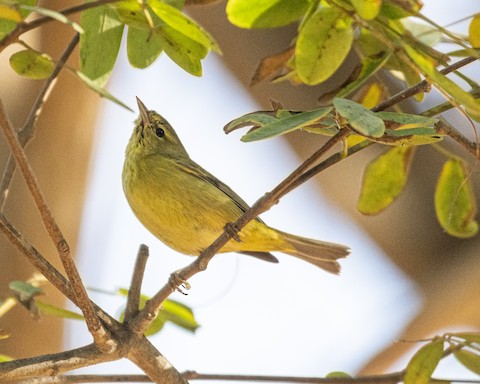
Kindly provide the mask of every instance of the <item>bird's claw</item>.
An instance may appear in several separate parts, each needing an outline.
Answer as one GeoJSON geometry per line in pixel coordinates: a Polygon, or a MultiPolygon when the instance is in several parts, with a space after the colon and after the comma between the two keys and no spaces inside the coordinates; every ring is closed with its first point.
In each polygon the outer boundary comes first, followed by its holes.
{"type": "Polygon", "coordinates": [[[243,243],[238,233],[240,230],[236,226],[234,223],[227,223],[224,228],[225,231],[230,237],[231,238],[240,243],[243,243]]]}
{"type": "Polygon", "coordinates": [[[170,283],[173,289],[179,292],[184,295],[188,295],[189,294],[183,291],[185,290],[190,290],[191,286],[190,283],[181,277],[180,273],[177,270],[170,275],[170,283]]]}

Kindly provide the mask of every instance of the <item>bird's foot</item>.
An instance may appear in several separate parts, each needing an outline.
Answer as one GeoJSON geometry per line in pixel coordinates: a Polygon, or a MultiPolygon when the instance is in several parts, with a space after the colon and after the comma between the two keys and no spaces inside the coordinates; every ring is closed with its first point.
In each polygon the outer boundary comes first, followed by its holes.
{"type": "Polygon", "coordinates": [[[179,271],[174,271],[170,276],[169,282],[173,289],[179,292],[184,295],[188,295],[189,294],[183,291],[185,290],[190,290],[191,286],[180,274],[179,271]]]}
{"type": "Polygon", "coordinates": [[[227,223],[224,228],[225,232],[229,235],[229,237],[240,243],[243,243],[238,233],[241,230],[233,223],[227,223]]]}

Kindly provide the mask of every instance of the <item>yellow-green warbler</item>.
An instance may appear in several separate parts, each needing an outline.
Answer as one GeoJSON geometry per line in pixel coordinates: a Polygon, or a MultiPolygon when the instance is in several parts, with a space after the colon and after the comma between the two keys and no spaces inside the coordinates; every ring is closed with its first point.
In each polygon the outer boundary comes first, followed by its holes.
{"type": "MultiPolygon", "coordinates": [[[[124,192],[133,211],[137,217],[149,231],[171,248],[184,254],[197,256],[223,232],[226,225],[235,221],[248,209],[248,205],[230,188],[191,159],[170,124],[156,112],[147,110],[143,103],[137,98],[140,114],[127,147],[122,177],[124,192]]],[[[329,272],[338,273],[340,269],[337,259],[348,256],[349,249],[342,245],[309,239],[282,232],[268,226],[258,218],[248,223],[239,233],[237,239],[231,239],[219,252],[237,252],[257,257],[268,261],[279,262],[268,252],[277,251],[294,256],[313,264],[329,272]]]]}

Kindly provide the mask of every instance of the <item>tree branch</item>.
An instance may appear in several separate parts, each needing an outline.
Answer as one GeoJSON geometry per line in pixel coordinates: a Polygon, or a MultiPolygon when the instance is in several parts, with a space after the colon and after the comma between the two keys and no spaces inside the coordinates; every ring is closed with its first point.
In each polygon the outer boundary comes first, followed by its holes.
{"type": "MultiPolygon", "coordinates": [[[[18,24],[16,28],[3,38],[0,42],[0,53],[4,49],[9,45],[16,42],[23,33],[27,32],[47,23],[55,20],[50,17],[46,16],[42,16],[29,22],[23,22],[18,24]]],[[[121,0],[98,0],[67,8],[63,10],[57,11],[61,14],[65,16],[83,11],[89,9],[110,3],[117,2],[121,0]]]]}
{"type": "Polygon", "coordinates": [[[25,378],[39,376],[50,376],[91,365],[109,361],[117,360],[119,358],[118,354],[105,354],[99,350],[95,344],[91,344],[83,347],[59,353],[43,355],[31,358],[21,359],[0,363],[0,381],[3,382],[7,380],[17,380],[21,378],[25,378]]]}
{"type": "Polygon", "coordinates": [[[130,286],[128,293],[127,302],[124,318],[124,322],[127,323],[135,316],[138,314],[139,310],[140,297],[141,293],[141,289],[144,273],[146,265],[149,255],[149,250],[146,245],[142,244],[139,249],[130,286]]]}
{"type": "MultiPolygon", "coordinates": [[[[398,103],[419,93],[423,92],[427,92],[430,88],[430,83],[426,80],[424,80],[396,94],[395,95],[380,103],[371,110],[375,112],[384,110],[398,103]]],[[[439,71],[441,74],[446,75],[459,69],[477,60],[477,58],[473,57],[467,57],[439,71]]]]}
{"type": "MultiPolygon", "coordinates": [[[[395,384],[403,381],[404,371],[381,375],[345,378],[341,377],[333,378],[306,377],[292,376],[247,375],[225,374],[204,374],[193,371],[187,371],[182,374],[184,379],[201,381],[205,380],[216,381],[255,382],[290,383],[327,384],[395,384]]],[[[20,384],[59,384],[82,383],[101,383],[124,382],[151,382],[148,376],[142,375],[64,375],[50,378],[42,378],[24,381],[20,384]]]]}
{"type": "MultiPolygon", "coordinates": [[[[24,124],[17,134],[21,143],[24,148],[33,136],[35,124],[44,104],[48,98],[56,82],[56,79],[63,67],[75,48],[79,41],[79,34],[76,33],[61,56],[49,78],[44,83],[24,124]]],[[[0,183],[0,212],[2,212],[8,193],[9,188],[16,166],[16,164],[12,154],[10,154],[0,183]]]]}
{"type": "Polygon", "coordinates": [[[257,382],[271,382],[294,383],[325,384],[394,384],[403,381],[404,371],[397,372],[389,374],[358,377],[338,377],[326,378],[308,377],[286,376],[245,375],[211,374],[203,374],[192,371],[188,372],[184,372],[184,376],[189,380],[203,380],[240,381],[248,382],[252,381],[257,382]]]}
{"type": "Polygon", "coordinates": [[[73,302],[76,303],[76,299],[69,281],[31,245],[30,245],[16,229],[6,218],[3,214],[0,214],[0,230],[15,248],[41,273],[64,295],[73,302]]]}
{"type": "Polygon", "coordinates": [[[161,384],[187,384],[187,382],[182,376],[168,360],[151,344],[149,340],[143,336],[137,336],[132,338],[132,345],[126,357],[146,373],[152,381],[161,384]]]}
{"type": "Polygon", "coordinates": [[[1,100],[0,101],[0,124],[15,159],[22,173],[48,233],[57,249],[59,255],[71,285],[77,304],[81,310],[85,318],[87,326],[95,341],[100,348],[109,348],[108,343],[109,337],[105,329],[101,323],[94,310],[91,302],[88,296],[72,257],[70,249],[60,229],[56,223],[43,195],[39,187],[33,172],[20,142],[12,126],[9,121],[1,100]]]}

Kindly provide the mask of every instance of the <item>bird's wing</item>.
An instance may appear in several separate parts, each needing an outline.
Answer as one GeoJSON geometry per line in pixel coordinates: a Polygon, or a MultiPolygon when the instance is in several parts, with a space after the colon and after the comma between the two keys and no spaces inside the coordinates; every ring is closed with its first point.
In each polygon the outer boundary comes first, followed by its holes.
{"type": "Polygon", "coordinates": [[[219,190],[232,199],[239,208],[244,212],[249,209],[249,205],[228,186],[213,175],[197,164],[190,160],[187,162],[177,160],[177,162],[185,171],[193,176],[214,186],[219,190]]]}

